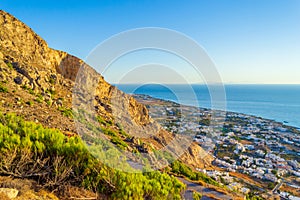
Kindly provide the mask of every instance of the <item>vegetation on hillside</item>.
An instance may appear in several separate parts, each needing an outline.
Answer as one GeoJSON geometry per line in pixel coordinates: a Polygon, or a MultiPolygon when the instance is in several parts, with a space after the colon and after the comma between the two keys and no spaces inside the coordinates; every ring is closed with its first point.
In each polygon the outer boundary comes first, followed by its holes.
{"type": "Polygon", "coordinates": [[[193,191],[193,200],[201,200],[202,196],[202,194],[196,191],[193,191]]]}
{"type": "Polygon", "coordinates": [[[7,87],[3,86],[0,82],[0,92],[3,93],[7,93],[8,91],[7,87]]]}
{"type": "Polygon", "coordinates": [[[58,130],[46,128],[33,122],[28,122],[13,114],[0,114],[0,175],[6,175],[21,178],[28,178],[36,180],[42,185],[50,189],[55,189],[64,187],[68,185],[82,186],[86,188],[106,195],[112,199],[180,199],[180,194],[183,190],[185,185],[172,176],[158,171],[143,173],[126,173],[107,166],[101,163],[88,151],[86,146],[78,136],[74,136],[70,137],[66,136],[58,130]]]}
{"type": "Polygon", "coordinates": [[[171,164],[172,172],[179,175],[182,175],[189,179],[194,181],[198,181],[200,180],[206,183],[217,186],[218,187],[222,187],[221,184],[216,181],[210,177],[204,174],[205,173],[197,172],[193,171],[191,168],[184,164],[180,161],[176,160],[171,164]]]}

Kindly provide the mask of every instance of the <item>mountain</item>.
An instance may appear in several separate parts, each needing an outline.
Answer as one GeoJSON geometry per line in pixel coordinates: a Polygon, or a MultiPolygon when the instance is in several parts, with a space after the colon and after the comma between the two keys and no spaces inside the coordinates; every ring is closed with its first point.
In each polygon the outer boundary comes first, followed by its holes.
{"type": "MultiPolygon", "coordinates": [[[[58,108],[61,106],[65,109],[71,109],[72,105],[72,93],[74,86],[77,73],[81,66],[83,66],[82,73],[90,73],[89,77],[93,76],[97,77],[96,83],[95,100],[94,104],[97,113],[107,121],[112,120],[117,116],[124,120],[119,123],[127,130],[129,135],[139,134],[134,131],[147,127],[156,132],[149,133],[150,137],[146,139],[157,148],[164,146],[175,136],[164,130],[154,121],[150,118],[146,107],[138,102],[132,97],[124,93],[106,82],[103,77],[86,64],[80,59],[67,53],[49,48],[46,42],[23,23],[4,11],[0,11],[0,22],[1,26],[0,35],[0,51],[1,81],[7,82],[9,87],[16,92],[6,94],[12,97],[3,99],[6,103],[12,103],[10,107],[6,108],[6,112],[15,112],[25,117],[25,119],[37,121],[47,127],[57,128],[67,133],[69,132],[77,134],[74,125],[74,120],[62,115],[58,108]],[[35,104],[34,108],[29,106],[19,105],[15,102],[15,98],[21,98],[26,102],[34,100],[31,96],[24,88],[34,93],[41,94],[43,99],[49,103],[39,104],[35,104]],[[111,105],[112,98],[122,102],[117,104],[111,105]],[[113,114],[115,109],[118,114],[113,114]],[[122,108],[115,106],[122,106],[122,108]]],[[[196,147],[200,150],[190,149],[188,155],[183,156],[191,159],[188,163],[202,164],[197,157],[196,151],[201,151],[200,147],[193,145],[194,149],[196,147]]],[[[83,87],[85,83],[81,83],[77,80],[77,84],[83,87]]]]}
{"type": "MultiPolygon", "coordinates": [[[[106,139],[112,141],[129,152],[147,153],[150,165],[157,168],[164,167],[168,160],[164,157],[160,160],[156,153],[164,148],[168,149],[167,153],[175,157],[180,156],[182,162],[192,167],[202,168],[211,166],[212,157],[204,152],[198,144],[188,142],[185,138],[175,135],[165,130],[149,116],[147,108],[142,104],[138,103],[133,97],[119,90],[105,81],[103,77],[80,59],[65,52],[51,49],[45,41],[26,25],[5,11],[0,11],[0,93],[0,113],[6,114],[13,113],[27,121],[33,122],[47,128],[60,130],[65,136],[70,137],[78,135],[82,137],[93,136],[94,132],[90,130],[87,136],[79,132],[86,130],[80,125],[90,125],[89,120],[93,120],[100,124],[101,130],[105,135],[106,139]],[[90,113],[86,112],[80,115],[81,110],[92,110],[94,116],[83,122],[74,116],[88,117],[90,113]],[[92,87],[93,94],[85,88],[92,87]],[[78,73],[82,75],[77,77],[78,73]]],[[[138,161],[131,153],[128,157],[129,160],[138,161]]]]}

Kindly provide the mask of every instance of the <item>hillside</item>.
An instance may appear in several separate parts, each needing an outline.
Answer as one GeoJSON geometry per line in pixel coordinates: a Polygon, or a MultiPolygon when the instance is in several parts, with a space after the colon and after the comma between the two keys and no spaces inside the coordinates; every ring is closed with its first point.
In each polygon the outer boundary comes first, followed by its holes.
{"type": "Polygon", "coordinates": [[[132,97],[125,94],[109,84],[98,74],[81,60],[73,56],[61,51],[54,50],[48,47],[47,43],[36,34],[27,26],[12,16],[1,10],[0,21],[1,25],[0,36],[0,58],[1,74],[0,81],[6,83],[10,91],[1,97],[2,104],[5,108],[5,112],[15,112],[19,115],[23,116],[26,120],[36,121],[47,127],[53,128],[57,128],[69,134],[76,134],[73,119],[63,114],[72,107],[72,93],[77,72],[84,63],[84,69],[98,78],[96,87],[94,104],[97,114],[102,117],[107,121],[117,121],[113,112],[115,109],[119,116],[123,114],[122,121],[118,120],[129,135],[135,135],[135,130],[146,127],[154,132],[145,134],[151,135],[146,139],[150,142],[158,149],[168,143],[174,136],[161,128],[158,124],[149,117],[147,108],[138,102],[132,97]],[[121,110],[111,104],[112,95],[117,96],[118,100],[122,103],[123,109],[121,110]],[[42,98],[44,102],[38,103],[37,100],[42,98]],[[33,102],[35,106],[30,106],[28,102],[33,102]],[[127,120],[124,120],[126,116],[127,120]]]}
{"type": "MultiPolygon", "coordinates": [[[[0,10],[0,92],[0,112],[6,116],[12,113],[26,121],[30,121],[37,125],[41,125],[47,130],[47,128],[58,130],[67,137],[77,137],[78,133],[82,137],[92,135],[85,135],[80,132],[82,127],[77,124],[90,125],[88,117],[92,114],[81,112],[86,109],[86,104],[93,107],[93,119],[97,119],[97,125],[104,134],[106,139],[111,141],[119,147],[130,153],[134,152],[147,153],[147,164],[158,169],[167,163],[169,155],[160,159],[159,150],[165,147],[170,150],[166,152],[174,157],[183,153],[181,160],[193,167],[201,168],[210,164],[212,158],[208,155],[203,156],[203,150],[197,144],[193,144],[189,147],[179,145],[184,139],[162,129],[160,125],[151,118],[146,107],[138,102],[131,96],[124,93],[105,81],[103,77],[80,59],[61,51],[51,49],[44,40],[35,33],[27,26],[11,15],[0,10]],[[85,88],[88,84],[94,85],[95,91],[89,100],[85,88]],[[89,81],[76,77],[79,70],[90,77],[89,81]],[[74,89],[79,95],[74,99],[74,89]],[[84,122],[77,120],[83,118],[84,122]],[[74,104],[77,105],[74,111],[74,104]]],[[[12,126],[5,121],[5,116],[1,122],[5,128],[12,126]]],[[[126,160],[138,161],[136,157],[129,154],[126,160]]],[[[24,179],[24,176],[17,176],[14,172],[10,175],[24,179]]],[[[91,134],[95,128],[93,123],[93,127],[88,130],[91,134]]],[[[94,142],[89,139],[83,138],[89,142],[94,142]]],[[[109,184],[108,188],[115,187],[109,184]]],[[[9,175],[2,172],[1,175],[9,175]]],[[[36,177],[28,177],[36,180],[36,177]]],[[[106,195],[112,194],[106,191],[106,195]]]]}

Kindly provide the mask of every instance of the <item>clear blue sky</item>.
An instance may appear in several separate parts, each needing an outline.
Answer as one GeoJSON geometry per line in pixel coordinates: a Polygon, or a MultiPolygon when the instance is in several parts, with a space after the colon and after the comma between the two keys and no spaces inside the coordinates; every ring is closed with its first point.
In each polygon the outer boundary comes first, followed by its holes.
{"type": "Polygon", "coordinates": [[[300,1],[296,0],[197,0],[193,1],[175,0],[138,0],[134,1],[128,0],[119,1],[107,0],[74,0],[70,1],[62,0],[51,0],[47,1],[41,0],[0,0],[0,8],[12,14],[24,22],[47,41],[51,47],[65,51],[84,59],[95,46],[112,35],[130,29],[144,27],[162,27],[176,30],[185,34],[196,40],[200,45],[204,47],[209,55],[214,61],[224,82],[229,83],[295,83],[300,84],[300,1]]]}

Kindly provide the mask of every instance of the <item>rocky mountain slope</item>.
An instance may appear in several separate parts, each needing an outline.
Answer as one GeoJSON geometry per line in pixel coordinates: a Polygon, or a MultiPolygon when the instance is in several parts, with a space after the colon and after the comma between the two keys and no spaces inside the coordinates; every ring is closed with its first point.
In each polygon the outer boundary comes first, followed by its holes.
{"type": "Polygon", "coordinates": [[[149,153],[151,164],[161,166],[153,152],[167,147],[174,157],[180,155],[183,162],[198,168],[210,166],[212,157],[207,154],[196,144],[192,143],[185,146],[179,146],[184,138],[179,138],[173,134],[162,129],[158,123],[151,119],[145,106],[137,102],[133,97],[122,92],[115,87],[106,82],[104,78],[81,60],[65,52],[52,49],[48,46],[46,42],[26,25],[11,15],[4,11],[0,11],[0,112],[4,113],[15,113],[26,120],[35,122],[41,124],[45,127],[53,128],[61,130],[65,135],[70,136],[78,134],[79,130],[75,123],[75,111],[71,109],[76,104],[78,110],[84,110],[87,102],[91,101],[91,106],[103,131],[108,131],[108,133],[118,133],[107,138],[117,139],[117,143],[123,145],[128,152],[136,152],[136,151],[149,153]],[[91,83],[83,79],[78,79],[77,74],[79,71],[97,79],[91,80],[95,89],[90,99],[87,98],[85,87],[91,83]],[[74,100],[74,90],[79,96],[74,100]],[[77,88],[75,83],[80,85],[77,88]]]}
{"type": "MultiPolygon", "coordinates": [[[[72,92],[74,88],[74,83],[79,68],[84,64],[85,69],[97,77],[94,105],[98,114],[107,121],[119,122],[129,135],[136,136],[138,129],[151,136],[144,135],[144,140],[153,145],[155,149],[159,149],[168,144],[174,137],[174,135],[164,130],[154,121],[149,117],[147,108],[143,105],[139,103],[132,97],[120,91],[116,88],[105,81],[101,76],[88,66],[81,60],[64,52],[49,48],[46,42],[29,28],[29,27],[4,11],[0,11],[0,67],[1,72],[0,76],[0,80],[6,84],[9,89],[9,92],[1,96],[2,106],[6,112],[15,112],[29,120],[38,122],[46,126],[59,129],[63,131],[67,134],[76,134],[76,130],[73,119],[63,114],[72,108],[72,92]],[[117,99],[122,103],[111,105],[112,98],[117,99]],[[122,109],[115,106],[122,104],[122,109]],[[117,115],[120,116],[120,120],[115,119],[117,115]],[[42,103],[38,103],[41,99],[42,103]]],[[[183,156],[187,162],[198,167],[203,167],[203,162],[199,156],[201,149],[198,145],[192,145],[183,156]]]]}

